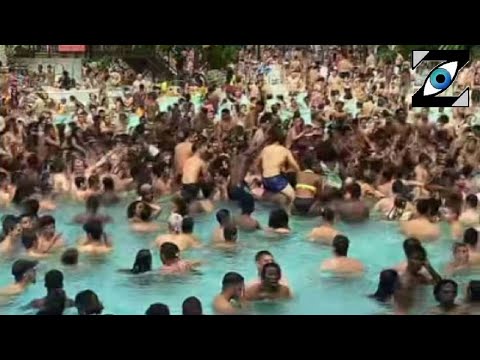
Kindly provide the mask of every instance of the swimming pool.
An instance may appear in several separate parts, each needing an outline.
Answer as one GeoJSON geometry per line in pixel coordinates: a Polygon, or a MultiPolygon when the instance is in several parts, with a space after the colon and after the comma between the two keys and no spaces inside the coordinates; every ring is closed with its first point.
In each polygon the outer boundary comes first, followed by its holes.
{"type": "MultiPolygon", "coordinates": [[[[211,305],[213,298],[220,290],[222,278],[226,272],[235,271],[243,275],[247,282],[256,277],[256,269],[253,258],[259,250],[269,250],[274,254],[294,292],[295,298],[287,303],[263,303],[252,306],[252,313],[262,315],[358,315],[385,314],[389,311],[365,297],[376,290],[378,275],[381,270],[395,265],[403,260],[402,237],[393,223],[374,221],[365,224],[352,226],[339,224],[339,228],[347,234],[351,241],[350,256],[363,260],[368,270],[362,279],[336,279],[320,273],[319,269],[321,262],[331,255],[330,248],[308,242],[306,238],[311,229],[320,220],[292,218],[291,223],[294,233],[287,238],[276,240],[264,238],[261,232],[251,234],[239,233],[239,250],[229,253],[207,247],[184,253],[182,258],[205,261],[200,274],[185,277],[167,278],[152,274],[135,277],[119,273],[118,269],[131,267],[138,250],[151,247],[152,242],[157,234],[139,235],[130,231],[126,218],[126,202],[116,207],[100,210],[114,217],[115,223],[106,227],[106,231],[112,236],[115,250],[109,257],[101,260],[82,256],[80,267],[74,270],[62,267],[58,255],[39,263],[36,285],[30,287],[24,294],[0,306],[0,314],[32,314],[31,310],[21,308],[34,298],[44,296],[43,277],[47,271],[55,268],[64,271],[66,294],[72,299],[80,290],[91,289],[97,293],[105,306],[104,314],[127,315],[139,315],[144,313],[150,304],[160,302],[167,304],[173,314],[180,314],[182,301],[189,296],[196,296],[202,301],[205,313],[212,314],[211,305]]],[[[83,206],[65,202],[54,214],[57,221],[57,230],[62,232],[68,245],[73,245],[83,232],[80,226],[69,224],[74,215],[83,212],[83,206]]],[[[440,273],[451,256],[452,241],[446,235],[440,241],[426,246],[431,262],[440,273]]],[[[215,215],[196,218],[195,231],[204,244],[208,244],[213,230],[216,226],[215,215]]],[[[12,283],[10,272],[13,259],[2,258],[0,265],[0,287],[12,283]]],[[[429,288],[415,312],[420,314],[435,304],[429,288]]],[[[255,215],[263,225],[267,223],[268,209],[259,205],[255,215]]],[[[157,249],[154,253],[154,268],[160,268],[159,254],[157,249]]],[[[472,276],[458,280],[463,285],[472,276]]],[[[70,309],[66,314],[76,313],[70,309]]],[[[225,206],[235,211],[231,205],[225,206]]],[[[446,227],[444,234],[449,234],[446,227]]]]}

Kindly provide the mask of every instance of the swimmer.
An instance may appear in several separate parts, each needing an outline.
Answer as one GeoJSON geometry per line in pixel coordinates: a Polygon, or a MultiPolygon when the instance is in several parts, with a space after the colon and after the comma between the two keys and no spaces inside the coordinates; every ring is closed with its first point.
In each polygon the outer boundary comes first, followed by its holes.
{"type": "Polygon", "coordinates": [[[146,233],[155,232],[159,230],[159,225],[151,221],[152,217],[152,211],[149,205],[144,203],[143,201],[136,201],[129,206],[127,210],[127,216],[129,220],[131,229],[137,232],[146,233]]]}
{"type": "Polygon", "coordinates": [[[265,190],[272,194],[283,194],[286,198],[286,204],[281,204],[285,209],[289,209],[295,198],[295,191],[290,184],[283,172],[287,167],[297,173],[301,171],[290,150],[283,146],[284,138],[281,128],[273,127],[269,133],[269,144],[260,152],[258,164],[261,171],[265,190]]]}
{"type": "Polygon", "coordinates": [[[20,223],[18,218],[12,217],[6,217],[3,221],[3,239],[0,243],[0,253],[6,254],[10,254],[16,251],[21,247],[22,227],[20,223]]]}
{"type": "Polygon", "coordinates": [[[459,220],[461,224],[465,227],[476,227],[480,225],[480,216],[478,210],[478,196],[471,194],[466,197],[465,203],[465,210],[461,214],[459,220]]]}
{"type": "Polygon", "coordinates": [[[322,184],[322,178],[312,170],[313,166],[313,158],[308,156],[303,159],[303,171],[298,173],[297,178],[297,184],[295,190],[295,199],[293,203],[293,208],[292,210],[295,214],[304,216],[309,215],[315,215],[316,206],[316,196],[321,192],[322,184]]]}
{"type": "Polygon", "coordinates": [[[188,261],[180,259],[180,251],[177,245],[168,242],[161,245],[160,250],[160,258],[163,265],[160,270],[161,275],[175,275],[184,274],[188,273],[192,271],[197,267],[201,265],[201,262],[195,261],[188,261]]]}
{"type": "Polygon", "coordinates": [[[292,294],[288,286],[281,284],[282,273],[279,265],[275,263],[268,263],[264,265],[261,274],[261,283],[254,284],[247,288],[245,292],[245,299],[248,301],[271,300],[289,299],[292,298],[292,294]]]}
{"type": "Polygon", "coordinates": [[[250,194],[246,194],[239,202],[241,211],[241,215],[235,217],[234,221],[237,226],[243,231],[251,232],[262,229],[258,221],[252,217],[252,214],[255,210],[255,202],[253,198],[250,194]]]}
{"type": "Polygon", "coordinates": [[[331,246],[333,243],[333,241],[337,235],[340,235],[340,233],[334,226],[335,217],[335,213],[330,208],[326,208],[322,211],[321,215],[323,218],[323,222],[321,226],[313,229],[309,236],[309,240],[315,242],[319,242],[319,243],[331,246]]]}
{"type": "Polygon", "coordinates": [[[186,299],[185,299],[182,305],[182,315],[187,316],[196,316],[203,315],[203,313],[202,304],[198,298],[194,297],[190,297],[186,299]]]}
{"type": "Polygon", "coordinates": [[[101,315],[104,309],[103,305],[99,299],[96,293],[91,290],[86,290],[77,294],[75,298],[75,306],[77,309],[79,315],[101,315]]]}
{"type": "Polygon", "coordinates": [[[469,313],[466,306],[457,304],[456,305],[455,300],[458,294],[458,286],[456,282],[452,280],[442,280],[435,285],[433,293],[435,298],[439,305],[430,311],[430,315],[469,315],[469,313]]]}
{"type": "Polygon", "coordinates": [[[469,253],[469,262],[472,264],[476,265],[480,264],[480,253],[478,250],[478,231],[473,228],[470,228],[465,231],[463,239],[463,243],[467,245],[469,253]]]}
{"type": "Polygon", "coordinates": [[[0,290],[0,296],[14,296],[22,294],[30,285],[36,283],[36,268],[39,262],[21,259],[14,262],[11,269],[11,273],[14,278],[14,283],[0,290]]]}
{"type": "Polygon", "coordinates": [[[416,238],[421,241],[433,241],[438,239],[440,235],[440,230],[439,225],[431,222],[429,218],[430,208],[430,202],[425,199],[419,199],[416,206],[417,213],[417,217],[413,219],[406,222],[401,223],[401,230],[404,235],[408,237],[412,237],[416,238]]]}
{"type": "Polygon", "coordinates": [[[225,226],[223,230],[223,234],[224,242],[215,243],[214,245],[216,248],[230,250],[234,249],[237,247],[238,235],[238,231],[237,227],[232,224],[229,224],[225,226]]]}
{"type": "Polygon", "coordinates": [[[197,199],[200,191],[200,179],[208,176],[208,166],[204,159],[206,154],[207,149],[205,144],[201,144],[196,143],[192,147],[193,156],[187,159],[183,167],[182,184],[181,197],[188,203],[189,203],[197,199]]]}
{"type": "Polygon", "coordinates": [[[37,251],[44,253],[48,253],[53,252],[65,246],[65,242],[61,234],[56,232],[56,221],[51,215],[45,215],[40,217],[38,223],[39,227],[38,234],[38,242],[37,251]]]}
{"type": "Polygon", "coordinates": [[[181,178],[186,161],[194,155],[193,147],[194,143],[193,140],[193,136],[189,136],[188,133],[184,133],[182,138],[178,138],[179,142],[175,147],[174,153],[175,175],[177,178],[181,178]]]}
{"type": "Polygon", "coordinates": [[[113,222],[113,220],[110,216],[98,213],[100,205],[100,198],[97,196],[88,196],[86,203],[86,213],[78,215],[74,217],[73,222],[79,224],[84,224],[91,220],[101,221],[103,224],[113,222]]]}
{"type": "Polygon", "coordinates": [[[67,266],[74,266],[78,265],[79,251],[75,248],[70,248],[65,250],[61,256],[61,261],[62,265],[67,266]]]}
{"type": "Polygon", "coordinates": [[[287,235],[291,233],[291,230],[289,226],[289,217],[286,211],[279,209],[270,211],[268,226],[269,227],[265,230],[267,234],[287,235]]]}
{"type": "Polygon", "coordinates": [[[342,235],[337,235],[334,239],[332,244],[334,257],[323,262],[321,266],[321,270],[325,272],[333,273],[341,275],[357,275],[361,274],[365,271],[365,267],[359,260],[353,259],[348,257],[348,253],[350,242],[348,238],[342,235]]]}
{"type": "Polygon", "coordinates": [[[136,275],[147,273],[151,271],[152,271],[152,254],[150,250],[141,250],[137,253],[134,264],[132,268],[133,269],[126,269],[118,270],[121,272],[136,275]]]}
{"type": "Polygon", "coordinates": [[[86,201],[90,195],[87,189],[86,178],[83,176],[78,176],[74,178],[74,186],[71,187],[71,193],[73,198],[77,201],[86,201]]]}
{"type": "Polygon", "coordinates": [[[344,200],[339,202],[335,208],[335,211],[338,215],[341,220],[345,222],[356,223],[365,221],[369,219],[370,212],[369,208],[365,202],[361,198],[361,188],[359,184],[354,183],[346,187],[346,190],[344,200]]]}
{"type": "Polygon", "coordinates": [[[449,277],[453,276],[458,273],[464,272],[470,269],[471,265],[469,258],[469,250],[467,244],[461,243],[455,243],[453,247],[453,260],[447,266],[445,270],[445,276],[449,277]]]}
{"type": "Polygon", "coordinates": [[[223,238],[223,233],[225,226],[226,226],[232,222],[232,219],[230,211],[226,209],[222,209],[217,212],[216,217],[217,221],[220,225],[214,230],[212,242],[215,243],[221,243],[225,241],[224,236],[223,238]]]}
{"type": "Polygon", "coordinates": [[[102,223],[96,220],[89,220],[83,227],[86,234],[85,240],[81,241],[77,249],[81,253],[86,253],[90,255],[105,255],[112,252],[113,248],[111,244],[108,242],[106,234],[104,232],[102,223]]]}
{"type": "Polygon", "coordinates": [[[393,301],[393,297],[399,282],[399,276],[397,272],[392,269],[388,269],[390,270],[385,270],[381,272],[379,279],[379,283],[377,291],[373,294],[368,296],[382,304],[387,304],[393,301]]]}
{"type": "MultiPolygon", "coordinates": [[[[49,296],[56,291],[64,289],[64,277],[62,272],[58,270],[49,270],[45,275],[44,281],[44,285],[47,291],[47,293],[45,297],[33,300],[29,303],[28,307],[39,309],[44,309],[46,306],[47,300],[49,296]]],[[[64,305],[64,308],[74,307],[75,305],[73,300],[66,297],[64,305]]]]}
{"type": "Polygon", "coordinates": [[[222,282],[222,290],[220,294],[216,296],[213,302],[213,307],[215,312],[220,315],[232,315],[239,314],[245,307],[244,297],[245,293],[245,287],[244,278],[240,274],[231,272],[225,275],[222,282]]]}
{"type": "Polygon", "coordinates": [[[169,316],[170,314],[170,310],[168,306],[164,304],[158,303],[150,305],[145,314],[147,316],[169,316]]]}

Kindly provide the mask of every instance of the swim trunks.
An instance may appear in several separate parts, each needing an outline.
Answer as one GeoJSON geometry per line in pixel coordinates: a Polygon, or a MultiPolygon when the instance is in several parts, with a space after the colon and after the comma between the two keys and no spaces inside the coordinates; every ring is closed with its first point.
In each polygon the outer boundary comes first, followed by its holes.
{"type": "Polygon", "coordinates": [[[198,198],[198,197],[200,190],[200,186],[197,182],[197,184],[183,184],[182,186],[181,195],[184,200],[188,202],[192,201],[198,198]]]}
{"type": "Polygon", "coordinates": [[[240,201],[247,196],[251,196],[249,186],[244,182],[242,184],[231,187],[228,188],[228,196],[230,200],[235,201],[240,201]]]}
{"type": "Polygon", "coordinates": [[[264,178],[263,181],[264,188],[269,192],[276,194],[281,192],[290,185],[290,184],[288,180],[284,175],[281,174],[276,176],[268,178],[264,178]]]}

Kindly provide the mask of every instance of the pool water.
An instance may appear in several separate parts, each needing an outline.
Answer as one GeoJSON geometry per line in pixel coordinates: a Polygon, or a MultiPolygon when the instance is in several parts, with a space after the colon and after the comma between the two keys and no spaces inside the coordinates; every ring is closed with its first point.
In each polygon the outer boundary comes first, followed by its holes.
{"type": "MultiPolygon", "coordinates": [[[[295,231],[288,237],[280,239],[265,238],[261,232],[247,234],[240,233],[238,250],[231,252],[213,249],[208,245],[216,223],[214,214],[197,217],[195,225],[195,232],[206,246],[183,254],[183,259],[200,260],[205,262],[198,274],[180,277],[163,277],[155,273],[137,276],[118,273],[119,269],[131,268],[138,250],[151,247],[157,234],[144,235],[132,232],[126,220],[126,202],[113,208],[102,208],[102,212],[107,213],[113,217],[115,223],[107,226],[106,231],[112,236],[115,248],[113,253],[102,259],[81,256],[79,268],[72,269],[63,267],[57,254],[39,264],[36,283],[20,296],[6,301],[0,300],[0,314],[33,314],[25,306],[31,300],[45,295],[43,277],[48,270],[57,269],[64,271],[66,294],[72,299],[78,292],[88,289],[95,290],[105,306],[104,314],[127,315],[143,315],[150,304],[160,302],[169,305],[172,314],[181,314],[181,304],[186,297],[195,296],[202,300],[205,314],[212,314],[212,299],[220,292],[223,275],[232,270],[243,275],[247,282],[256,278],[255,254],[261,250],[271,250],[293,290],[295,298],[287,302],[254,304],[251,309],[253,315],[354,315],[386,314],[391,311],[379,305],[365,296],[375,291],[380,270],[399,264],[403,259],[402,243],[404,239],[398,231],[396,224],[378,221],[352,226],[338,223],[339,229],[349,236],[351,242],[350,255],[363,261],[367,268],[366,275],[358,279],[339,279],[323,274],[319,270],[321,262],[331,256],[331,248],[307,242],[308,233],[320,220],[314,219],[291,218],[291,226],[295,231]]],[[[81,226],[70,224],[73,216],[84,211],[83,206],[66,202],[53,213],[57,221],[57,231],[61,232],[69,246],[74,246],[77,240],[83,233],[81,226]]],[[[437,242],[426,246],[431,262],[438,271],[442,272],[451,255],[452,242],[445,227],[444,237],[437,242]]],[[[0,262],[0,287],[6,286],[14,280],[10,272],[13,259],[3,258],[0,262]]],[[[435,305],[431,289],[424,289],[425,293],[414,312],[422,313],[435,305]]],[[[255,215],[262,224],[267,224],[268,210],[260,205],[255,215]]],[[[161,266],[158,250],[154,250],[154,269],[161,266]]],[[[65,314],[74,314],[76,310],[70,309],[65,314]]],[[[461,284],[465,283],[469,278],[461,278],[461,284]]],[[[235,212],[231,204],[225,206],[235,212]]]]}

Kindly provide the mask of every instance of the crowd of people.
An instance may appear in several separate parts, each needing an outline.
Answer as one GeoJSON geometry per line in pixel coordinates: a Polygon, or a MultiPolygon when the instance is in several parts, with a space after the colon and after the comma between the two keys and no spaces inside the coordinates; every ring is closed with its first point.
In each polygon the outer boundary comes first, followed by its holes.
{"type": "MultiPolygon", "coordinates": [[[[473,271],[480,263],[478,243],[480,180],[478,176],[480,125],[476,117],[476,107],[448,109],[413,109],[410,103],[417,79],[408,60],[399,54],[395,62],[384,61],[373,52],[362,54],[356,49],[345,48],[331,49],[321,62],[309,51],[265,48],[259,61],[253,51],[240,51],[237,63],[227,67],[225,84],[209,84],[203,79],[193,79],[180,89],[156,85],[139,74],[131,78],[130,91],[110,102],[108,79],[119,69],[102,70],[86,67],[83,81],[100,88],[100,95],[85,105],[73,96],[57,103],[29,83],[54,85],[67,90],[74,87],[66,72],[57,80],[39,70],[20,86],[14,68],[9,71],[3,84],[0,111],[0,201],[4,214],[0,253],[17,259],[11,268],[15,283],[0,291],[0,296],[17,296],[35,281],[35,268],[40,260],[59,254],[64,265],[75,266],[80,256],[109,256],[116,246],[103,227],[113,219],[99,211],[100,207],[118,206],[121,199],[134,193],[135,198],[125,211],[132,230],[152,234],[163,265],[159,272],[165,276],[188,274],[203,264],[182,258],[187,249],[205,246],[194,233],[195,218],[200,214],[215,214],[218,224],[209,246],[228,249],[237,247],[238,232],[262,232],[270,238],[291,234],[290,216],[323,218],[321,225],[311,231],[309,240],[332,247],[333,256],[321,265],[321,271],[344,277],[361,276],[366,265],[348,256],[351,239],[336,228],[336,222],[355,223],[383,220],[397,222],[406,239],[404,245],[406,261],[380,273],[379,288],[370,298],[389,305],[396,314],[408,314],[415,305],[417,288],[433,284],[433,295],[440,305],[432,313],[461,314],[470,313],[478,300],[478,281],[472,281],[462,304],[457,302],[458,284],[450,278],[473,271]],[[65,240],[55,231],[56,219],[47,213],[62,206],[64,197],[86,204],[86,212],[73,219],[86,233],[75,247],[66,249],[65,240]],[[422,244],[441,238],[440,222],[448,222],[454,254],[445,271],[435,271],[422,244]],[[274,205],[265,227],[253,215],[257,202],[274,205]],[[178,101],[161,112],[158,101],[168,93],[178,95],[178,101]],[[229,201],[238,207],[240,215],[218,207],[218,202],[229,201]],[[168,231],[163,231],[159,216],[168,212],[168,231]],[[171,196],[170,207],[161,206],[159,200],[171,196]],[[200,107],[191,100],[200,93],[203,99],[200,107]],[[67,120],[57,121],[62,114],[69,114],[67,120]],[[34,96],[33,104],[25,100],[34,96]]],[[[213,300],[214,312],[221,314],[248,313],[248,303],[265,300],[286,300],[295,296],[269,250],[257,253],[258,280],[246,285],[242,274],[228,273],[223,277],[221,293],[213,300]]],[[[103,306],[93,290],[82,291],[72,300],[64,293],[62,272],[53,269],[45,275],[46,296],[29,304],[41,314],[62,314],[66,307],[76,306],[80,314],[102,314],[103,306]]],[[[152,272],[152,249],[139,250],[133,268],[125,271],[134,274],[152,272]]],[[[453,92],[459,93],[473,84],[478,63],[461,70],[453,92]]],[[[202,303],[194,296],[183,303],[183,314],[202,315],[202,303]]],[[[146,315],[170,315],[168,305],[154,304],[147,309],[146,315]]]]}

